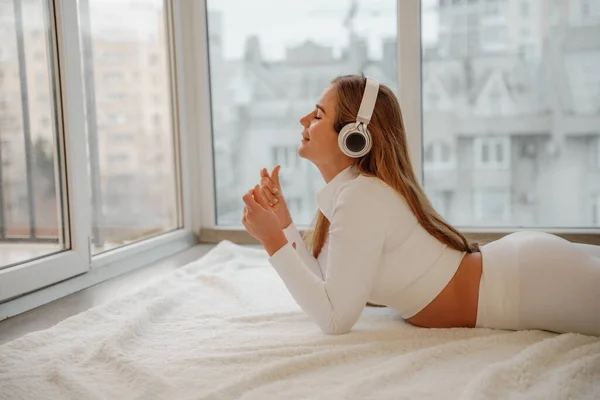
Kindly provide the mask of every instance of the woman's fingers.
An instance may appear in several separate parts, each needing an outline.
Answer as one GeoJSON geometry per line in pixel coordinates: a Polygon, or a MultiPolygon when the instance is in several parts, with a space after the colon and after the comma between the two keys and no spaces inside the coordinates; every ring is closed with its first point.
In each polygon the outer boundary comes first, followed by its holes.
{"type": "Polygon", "coordinates": [[[253,190],[254,196],[259,206],[266,210],[269,210],[269,206],[266,201],[264,197],[260,195],[260,190],[261,190],[259,185],[256,185],[253,190]]]}
{"type": "Polygon", "coordinates": [[[254,212],[260,209],[260,205],[257,203],[253,197],[253,193],[254,191],[252,188],[250,191],[245,194],[242,198],[247,208],[248,212],[254,212]]]}
{"type": "Polygon", "coordinates": [[[278,187],[280,187],[279,176],[279,172],[281,167],[282,166],[278,165],[273,169],[271,176],[270,177],[272,182],[278,187]]]}
{"type": "Polygon", "coordinates": [[[270,193],[269,189],[261,185],[259,191],[261,196],[270,207],[274,206],[278,202],[276,198],[270,193]]]}
{"type": "Polygon", "coordinates": [[[260,186],[266,190],[266,192],[267,192],[273,196],[275,199],[280,192],[279,190],[273,183],[269,178],[262,178],[260,184],[260,186]]]}
{"type": "MultiPolygon", "coordinates": [[[[260,184],[261,190],[264,194],[266,201],[271,207],[279,203],[281,194],[280,188],[278,184],[278,176],[276,175],[276,183],[269,174],[267,169],[263,168],[260,172],[261,178],[260,184]]],[[[278,164],[273,170],[274,174],[278,174],[278,171],[280,167],[278,164]]]]}

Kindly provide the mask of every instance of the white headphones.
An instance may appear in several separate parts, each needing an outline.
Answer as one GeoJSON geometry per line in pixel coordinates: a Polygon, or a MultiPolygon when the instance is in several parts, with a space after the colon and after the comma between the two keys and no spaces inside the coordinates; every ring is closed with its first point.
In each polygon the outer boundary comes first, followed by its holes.
{"type": "Polygon", "coordinates": [[[371,135],[367,127],[370,121],[376,101],[379,89],[379,81],[367,77],[366,84],[361,103],[358,113],[356,122],[350,123],[344,126],[341,130],[338,137],[338,145],[342,152],[348,156],[354,158],[358,158],[367,154],[372,149],[372,142],[371,135]]]}

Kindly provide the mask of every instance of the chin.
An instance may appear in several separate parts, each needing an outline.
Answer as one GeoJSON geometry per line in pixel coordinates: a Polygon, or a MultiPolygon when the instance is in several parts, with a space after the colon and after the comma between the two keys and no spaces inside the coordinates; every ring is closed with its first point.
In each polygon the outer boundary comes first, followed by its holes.
{"type": "Polygon", "coordinates": [[[301,145],[298,150],[297,153],[300,158],[306,158],[305,154],[304,145],[301,145]]]}

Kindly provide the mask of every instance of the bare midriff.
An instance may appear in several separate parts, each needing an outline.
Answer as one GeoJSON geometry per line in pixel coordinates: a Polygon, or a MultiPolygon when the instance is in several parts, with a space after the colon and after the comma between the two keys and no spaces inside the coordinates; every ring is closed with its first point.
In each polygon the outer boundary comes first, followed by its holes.
{"type": "Polygon", "coordinates": [[[482,257],[480,252],[465,254],[454,276],[441,292],[423,309],[413,316],[405,320],[416,326],[431,328],[475,327],[477,318],[477,311],[480,281],[482,272],[482,257]]]}

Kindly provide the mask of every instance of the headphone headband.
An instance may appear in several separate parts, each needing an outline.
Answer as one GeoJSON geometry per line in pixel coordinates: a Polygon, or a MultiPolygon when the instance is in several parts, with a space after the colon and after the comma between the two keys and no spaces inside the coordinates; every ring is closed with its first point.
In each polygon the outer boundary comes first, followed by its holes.
{"type": "Polygon", "coordinates": [[[369,124],[374,108],[378,93],[379,89],[379,83],[377,80],[367,77],[366,84],[361,103],[358,113],[357,118],[357,123],[361,122],[365,124],[365,125],[369,124]]]}

